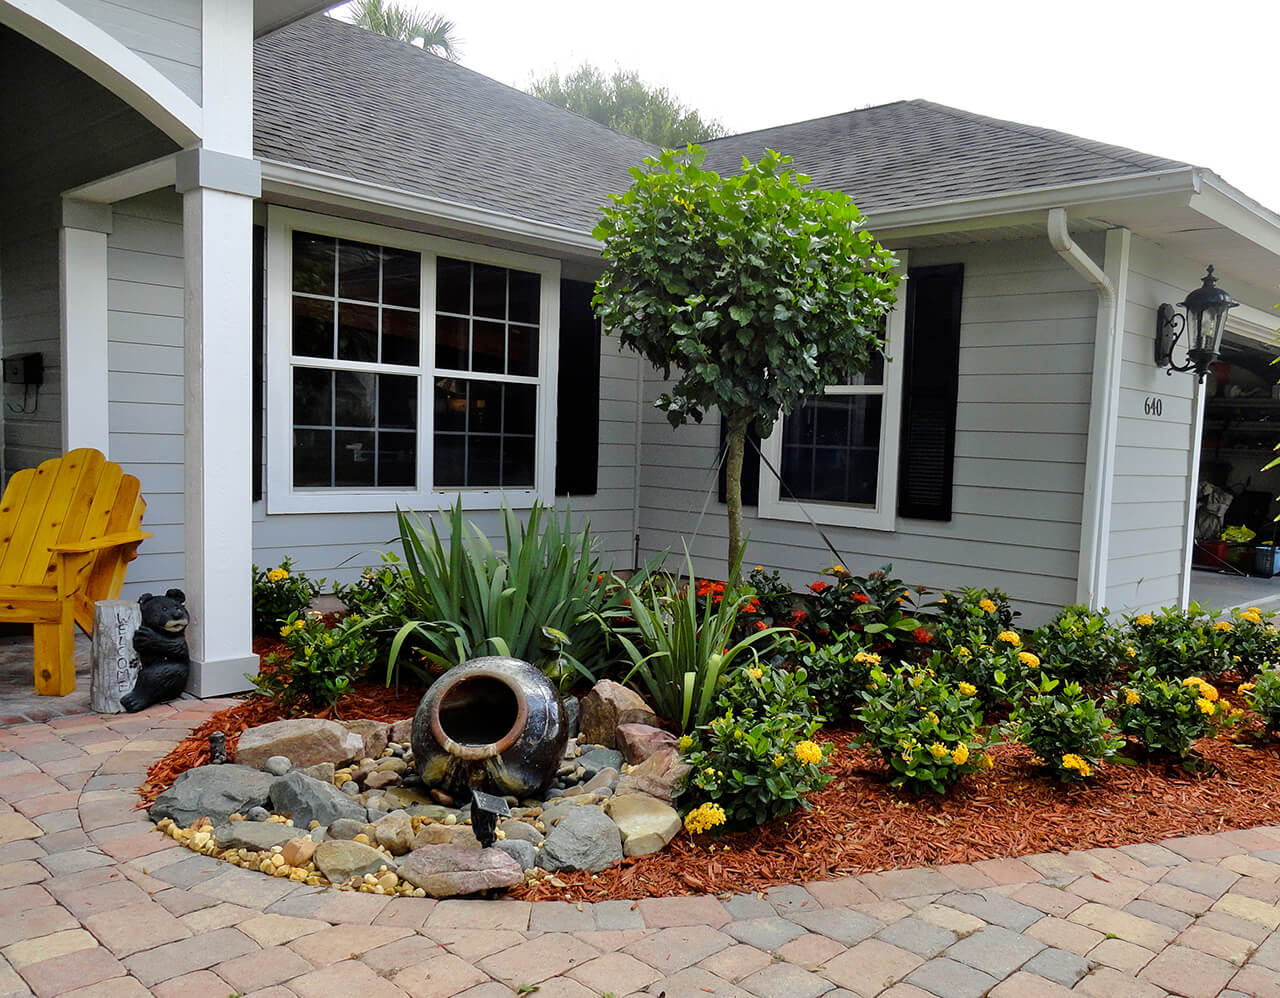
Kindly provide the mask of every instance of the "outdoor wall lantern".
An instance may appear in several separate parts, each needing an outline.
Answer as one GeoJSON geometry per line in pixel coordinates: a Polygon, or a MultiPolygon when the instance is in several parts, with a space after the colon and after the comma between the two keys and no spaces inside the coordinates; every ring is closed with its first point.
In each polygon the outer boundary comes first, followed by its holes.
{"type": "Polygon", "coordinates": [[[1200,287],[1190,292],[1178,306],[1185,309],[1185,314],[1175,311],[1175,306],[1165,303],[1159,306],[1157,323],[1155,357],[1157,366],[1168,367],[1167,373],[1193,371],[1199,381],[1203,382],[1212,363],[1218,355],[1228,311],[1238,305],[1225,291],[1215,286],[1214,267],[1210,265],[1200,287]],[[1173,351],[1185,331],[1188,335],[1186,342],[1187,360],[1181,365],[1173,364],[1173,351]]]}

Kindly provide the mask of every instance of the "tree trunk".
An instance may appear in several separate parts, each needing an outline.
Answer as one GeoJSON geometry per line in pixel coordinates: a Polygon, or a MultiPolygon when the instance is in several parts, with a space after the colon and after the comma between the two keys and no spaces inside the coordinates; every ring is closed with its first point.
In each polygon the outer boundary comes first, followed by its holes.
{"type": "Polygon", "coordinates": [[[742,501],[741,480],[747,427],[750,421],[749,410],[740,410],[728,416],[727,438],[727,451],[725,467],[726,501],[728,517],[728,561],[726,579],[730,582],[736,582],[739,572],[742,550],[742,501]]]}

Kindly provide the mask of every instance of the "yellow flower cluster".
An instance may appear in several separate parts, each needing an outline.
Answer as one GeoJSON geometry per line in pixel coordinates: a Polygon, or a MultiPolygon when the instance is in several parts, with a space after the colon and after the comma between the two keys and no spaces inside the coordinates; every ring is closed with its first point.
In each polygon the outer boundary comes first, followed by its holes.
{"type": "Polygon", "coordinates": [[[1189,677],[1181,682],[1183,686],[1193,686],[1197,687],[1199,693],[1202,698],[1206,699],[1212,703],[1219,699],[1219,692],[1215,687],[1200,677],[1189,677]]]}
{"type": "Polygon", "coordinates": [[[969,696],[976,694],[977,690],[976,686],[962,680],[958,685],[959,692],[964,695],[969,696]]]}
{"type": "Polygon", "coordinates": [[[1212,716],[1215,710],[1214,705],[1211,701],[1204,697],[1198,697],[1196,701],[1197,706],[1204,715],[1212,716]]]}
{"type": "Polygon", "coordinates": [[[992,770],[994,767],[994,760],[991,755],[985,753],[980,756],[978,761],[981,769],[988,771],[992,770]]]}
{"type": "Polygon", "coordinates": [[[951,753],[953,761],[956,765],[963,765],[968,761],[970,754],[967,744],[961,741],[951,753]]]}
{"type": "Polygon", "coordinates": [[[748,669],[748,675],[753,679],[758,680],[762,679],[764,673],[762,669],[757,667],[757,668],[748,669]]]}
{"type": "Polygon", "coordinates": [[[270,582],[278,582],[288,578],[289,572],[283,568],[278,567],[270,570],[267,574],[267,580],[270,582]]]}
{"type": "Polygon", "coordinates": [[[1008,644],[1014,647],[1018,647],[1022,644],[1022,639],[1015,631],[1009,630],[1004,630],[997,635],[997,640],[1008,644]]]}
{"type": "Polygon", "coordinates": [[[1140,702],[1141,698],[1137,691],[1127,687],[1124,691],[1125,703],[1128,705],[1135,705],[1140,702]]]}
{"type": "Polygon", "coordinates": [[[990,598],[984,598],[979,601],[979,608],[987,613],[994,613],[997,609],[996,605],[990,598]]]}
{"type": "Polygon", "coordinates": [[[1135,625],[1143,627],[1148,627],[1154,625],[1154,618],[1149,614],[1144,613],[1138,615],[1134,620],[1135,625]]]}
{"type": "Polygon", "coordinates": [[[935,759],[940,759],[950,754],[946,746],[939,742],[935,742],[929,746],[929,750],[935,759]]]}
{"type": "Polygon", "coordinates": [[[681,752],[687,752],[693,745],[693,739],[690,735],[686,734],[681,736],[678,742],[678,747],[681,752]]]}
{"type": "Polygon", "coordinates": [[[703,804],[689,812],[686,816],[684,822],[686,830],[691,834],[700,834],[714,827],[725,824],[726,814],[720,805],[709,802],[703,804]]]}
{"type": "Polygon", "coordinates": [[[1031,652],[1023,651],[1018,656],[1020,663],[1029,668],[1039,668],[1041,664],[1040,658],[1031,652]]]}
{"type": "Polygon", "coordinates": [[[1088,777],[1092,771],[1088,762],[1078,755],[1073,753],[1064,754],[1061,760],[1061,765],[1063,769],[1071,770],[1077,772],[1082,777],[1088,777]]]}
{"type": "Polygon", "coordinates": [[[1134,658],[1138,655],[1136,649],[1132,646],[1127,646],[1125,650],[1126,655],[1130,658],[1134,658]]]}
{"type": "Polygon", "coordinates": [[[772,763],[775,768],[780,768],[785,764],[786,758],[783,754],[779,753],[774,756],[772,763]]]}
{"type": "Polygon", "coordinates": [[[962,660],[967,660],[972,657],[972,652],[968,647],[961,645],[954,648],[954,653],[956,657],[962,660]]]}
{"type": "Polygon", "coordinates": [[[1214,623],[1213,626],[1213,630],[1221,632],[1228,632],[1234,629],[1231,621],[1222,620],[1214,623]]]}
{"type": "Polygon", "coordinates": [[[287,624],[282,627],[279,634],[283,638],[288,637],[291,632],[300,631],[305,629],[306,625],[305,621],[301,618],[294,621],[292,625],[287,624]]]}
{"type": "Polygon", "coordinates": [[[1255,688],[1255,684],[1251,682],[1246,682],[1238,685],[1237,690],[1237,694],[1242,695],[1242,696],[1254,690],[1255,688]]]}
{"type": "Polygon", "coordinates": [[[1262,624],[1262,619],[1261,614],[1259,609],[1255,607],[1251,607],[1238,613],[1239,618],[1253,624],[1262,624]]]}
{"type": "Polygon", "coordinates": [[[794,750],[797,759],[803,763],[816,765],[821,763],[823,758],[823,753],[821,747],[814,742],[809,740],[805,740],[800,742],[796,745],[794,750]]]}
{"type": "Polygon", "coordinates": [[[860,664],[877,665],[881,663],[881,658],[878,654],[862,651],[854,655],[853,661],[860,664]]]}

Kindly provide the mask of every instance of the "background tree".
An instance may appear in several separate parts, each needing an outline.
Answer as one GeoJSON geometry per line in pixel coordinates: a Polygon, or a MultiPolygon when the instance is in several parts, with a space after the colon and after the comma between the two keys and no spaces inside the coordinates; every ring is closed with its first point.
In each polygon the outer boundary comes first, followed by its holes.
{"type": "Polygon", "coordinates": [[[742,533],[741,475],[746,431],[753,419],[763,437],[802,399],[865,370],[884,347],[883,320],[895,302],[895,259],[866,231],[856,205],[844,193],[807,189],[809,178],[787,167],[791,160],[769,149],[756,165],[744,159],[742,172],[726,178],[702,168],[703,149],[691,145],[684,154],[665,151],[632,172],[635,182],[625,194],[612,196],[594,232],[614,266],[598,280],[593,302],[603,325],[670,378],[673,367],[680,373],[675,386],[655,401],[674,427],[701,418],[712,406],[719,408],[727,427],[726,489],[729,526],[728,559],[731,574],[739,562],[742,533]]]}
{"type": "Polygon", "coordinates": [[[680,103],[666,88],[650,86],[642,81],[637,72],[617,69],[609,76],[587,62],[562,78],[554,72],[531,83],[529,92],[553,104],[574,111],[615,130],[667,148],[681,148],[688,144],[725,135],[725,128],[717,121],[703,118],[694,110],[680,103]]]}
{"type": "Polygon", "coordinates": [[[419,10],[409,4],[380,0],[358,0],[345,10],[352,23],[371,31],[414,44],[419,44],[427,51],[457,63],[460,56],[459,41],[454,23],[443,16],[419,10]]]}

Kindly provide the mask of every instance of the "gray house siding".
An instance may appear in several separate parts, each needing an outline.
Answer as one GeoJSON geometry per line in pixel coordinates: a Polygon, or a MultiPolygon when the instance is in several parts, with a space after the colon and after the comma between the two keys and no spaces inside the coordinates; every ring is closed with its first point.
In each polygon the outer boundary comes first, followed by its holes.
{"type": "MultiPolygon", "coordinates": [[[[1009,592],[1029,623],[1036,623],[1075,598],[1097,295],[1040,239],[914,250],[910,265],[965,264],[952,520],[946,523],[898,518],[893,532],[825,526],[845,566],[858,575],[892,562],[895,573],[912,583],[936,589],[972,585],[998,586],[1009,592]]],[[[672,432],[662,414],[648,408],[644,421],[641,484],[642,557],[665,549],[679,555],[705,499],[718,438],[717,418],[672,432]]],[[[834,558],[808,523],[761,518],[748,507],[746,528],[751,538],[746,560],[779,568],[793,585],[801,588],[834,558]]],[[[691,546],[697,570],[723,577],[727,519],[713,494],[706,519],[691,546]]],[[[664,388],[655,375],[645,384],[646,402],[664,388]]],[[[1101,239],[1080,240],[1095,257],[1101,254],[1101,239]]]]}
{"type": "Polygon", "coordinates": [[[181,199],[172,190],[150,194],[114,205],[113,230],[108,239],[108,364],[110,457],[139,478],[148,505],[143,525],[154,535],[144,543],[129,570],[125,596],[183,585],[183,342],[184,288],[181,199]]]}
{"type": "MultiPolygon", "coordinates": [[[[38,405],[30,392],[27,398],[28,413],[5,412],[4,467],[7,474],[61,453],[60,315],[59,266],[60,195],[63,190],[172,151],[175,146],[148,122],[113,95],[48,52],[9,29],[0,27],[0,88],[7,94],[22,94],[22,100],[0,101],[0,266],[5,292],[0,311],[0,337],[5,355],[35,351],[43,354],[45,383],[40,389],[38,405]]],[[[23,403],[23,386],[4,385],[3,402],[17,407],[23,403]]]]}
{"type": "Polygon", "coordinates": [[[83,16],[151,64],[197,103],[201,103],[201,69],[202,53],[200,0],[61,0],[65,5],[83,16]]]}

